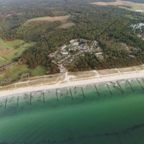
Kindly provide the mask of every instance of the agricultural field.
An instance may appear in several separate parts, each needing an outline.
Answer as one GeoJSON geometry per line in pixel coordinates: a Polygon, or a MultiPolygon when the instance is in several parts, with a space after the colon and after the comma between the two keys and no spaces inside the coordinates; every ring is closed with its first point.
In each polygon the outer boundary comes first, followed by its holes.
{"type": "Polygon", "coordinates": [[[68,14],[70,15],[64,16],[50,17],[40,17],[31,19],[25,22],[24,25],[26,25],[33,21],[47,21],[51,22],[60,21],[62,22],[68,20],[68,18],[72,15],[68,14]]]}
{"type": "Polygon", "coordinates": [[[119,8],[123,8],[129,10],[140,12],[144,12],[144,4],[142,3],[137,3],[126,1],[118,1],[114,2],[94,2],[90,4],[96,4],[102,6],[108,6],[109,5],[118,6],[119,8]]]}
{"type": "Polygon", "coordinates": [[[47,70],[46,67],[40,66],[36,66],[38,67],[34,70],[33,71],[32,76],[45,75],[47,70]]]}
{"type": "Polygon", "coordinates": [[[9,41],[4,41],[4,40],[0,38],[0,47],[5,48],[15,48],[23,44],[25,42],[23,40],[19,40],[9,41]]]}
{"type": "Polygon", "coordinates": [[[21,56],[24,51],[28,48],[35,45],[35,43],[27,43],[23,45],[13,51],[7,55],[5,57],[10,60],[11,60],[20,56],[21,56]]]}

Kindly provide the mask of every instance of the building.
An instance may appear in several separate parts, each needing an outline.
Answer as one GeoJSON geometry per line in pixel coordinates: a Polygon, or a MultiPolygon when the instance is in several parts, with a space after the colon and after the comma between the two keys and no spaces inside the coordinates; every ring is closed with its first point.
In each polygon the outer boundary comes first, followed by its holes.
{"type": "Polygon", "coordinates": [[[98,43],[95,39],[94,43],[97,44],[98,43]]]}
{"type": "Polygon", "coordinates": [[[71,42],[69,43],[72,43],[76,41],[73,39],[69,41],[71,42]]]}
{"type": "Polygon", "coordinates": [[[69,51],[78,49],[75,47],[71,47],[73,48],[69,48],[69,51]]]}
{"type": "Polygon", "coordinates": [[[50,57],[55,57],[56,53],[58,52],[56,51],[48,55],[50,57]]]}
{"type": "Polygon", "coordinates": [[[61,53],[64,54],[68,54],[68,51],[64,50],[62,50],[61,53]]]}
{"type": "Polygon", "coordinates": [[[61,50],[62,50],[68,46],[65,44],[61,46],[61,50]]]}
{"type": "Polygon", "coordinates": [[[97,57],[99,57],[99,55],[102,55],[102,52],[97,53],[93,54],[97,57]]]}
{"type": "Polygon", "coordinates": [[[135,56],[133,55],[129,55],[130,57],[135,58],[135,56]]]}
{"type": "Polygon", "coordinates": [[[88,43],[83,43],[85,44],[81,44],[81,49],[88,49],[86,48],[87,44],[88,43]]]}
{"type": "Polygon", "coordinates": [[[73,44],[74,46],[78,46],[79,44],[79,42],[74,42],[73,44]]]}
{"type": "Polygon", "coordinates": [[[59,55],[58,53],[57,57],[61,57],[60,53],[59,55]]]}

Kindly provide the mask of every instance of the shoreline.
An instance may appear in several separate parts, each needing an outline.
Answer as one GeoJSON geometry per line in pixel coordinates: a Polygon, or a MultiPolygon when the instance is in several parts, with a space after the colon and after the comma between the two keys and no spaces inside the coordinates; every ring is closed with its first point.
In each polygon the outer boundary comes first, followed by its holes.
{"type": "Polygon", "coordinates": [[[45,91],[51,89],[57,89],[61,88],[77,86],[81,86],[90,84],[94,84],[106,82],[113,81],[128,79],[136,78],[140,78],[144,77],[144,72],[140,72],[138,73],[126,74],[110,76],[108,77],[96,78],[96,77],[92,79],[90,78],[86,80],[80,80],[80,79],[77,81],[69,81],[68,77],[67,76],[67,72],[66,74],[66,78],[63,80],[55,84],[51,85],[37,86],[33,86],[21,88],[17,88],[12,90],[0,91],[0,98],[8,96],[11,96],[15,94],[21,94],[31,92],[41,91],[45,91]]]}

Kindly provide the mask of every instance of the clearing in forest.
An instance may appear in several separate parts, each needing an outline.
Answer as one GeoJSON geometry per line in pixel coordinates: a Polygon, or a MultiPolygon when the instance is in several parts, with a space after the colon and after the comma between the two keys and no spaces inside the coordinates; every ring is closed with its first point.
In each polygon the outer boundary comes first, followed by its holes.
{"type": "Polygon", "coordinates": [[[71,22],[63,24],[60,28],[66,29],[67,28],[71,27],[75,25],[75,23],[71,22]]]}
{"type": "Polygon", "coordinates": [[[30,23],[28,22],[37,21],[48,21],[52,22],[57,21],[61,21],[61,22],[66,20],[72,15],[68,14],[70,15],[64,16],[50,17],[40,17],[31,19],[25,22],[24,25],[26,25],[30,23]]]}
{"type": "Polygon", "coordinates": [[[118,1],[114,2],[94,2],[90,4],[95,4],[103,6],[113,5],[114,6],[119,6],[119,8],[122,8],[134,11],[140,12],[144,12],[144,4],[142,3],[137,3],[126,1],[118,1]]]}
{"type": "Polygon", "coordinates": [[[36,66],[38,67],[34,70],[33,71],[32,76],[45,75],[47,70],[47,68],[42,66],[36,66]]]}
{"type": "Polygon", "coordinates": [[[28,48],[35,45],[37,43],[27,43],[23,45],[13,51],[7,55],[5,57],[10,60],[11,60],[20,56],[21,56],[24,51],[28,48]]]}
{"type": "Polygon", "coordinates": [[[16,47],[21,45],[25,42],[22,40],[21,40],[7,41],[7,42],[0,38],[0,47],[5,48],[16,48],[16,47]]]}

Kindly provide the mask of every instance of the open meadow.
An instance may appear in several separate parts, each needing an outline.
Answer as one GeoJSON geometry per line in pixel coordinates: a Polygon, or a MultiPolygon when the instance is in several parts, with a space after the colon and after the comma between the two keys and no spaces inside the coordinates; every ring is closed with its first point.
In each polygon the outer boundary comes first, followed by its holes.
{"type": "Polygon", "coordinates": [[[5,58],[0,57],[0,63],[3,63],[7,61],[4,59],[5,58]]]}
{"type": "Polygon", "coordinates": [[[67,28],[71,27],[75,25],[76,24],[72,22],[68,22],[68,23],[63,24],[60,28],[66,29],[67,28]]]}
{"type": "MultiPolygon", "coordinates": [[[[32,77],[37,76],[45,75],[47,70],[47,68],[42,66],[38,66],[34,69],[28,67],[28,65],[23,65],[25,64],[17,66],[15,63],[14,65],[10,66],[9,67],[10,71],[8,73],[8,77],[15,81],[20,79],[21,75],[23,74],[30,73],[32,77]]],[[[0,82],[4,80],[6,77],[6,72],[2,72],[4,73],[0,73],[0,82]]]]}
{"type": "Polygon", "coordinates": [[[94,2],[90,4],[94,4],[102,6],[108,6],[110,5],[115,6],[119,6],[117,7],[122,8],[134,11],[140,12],[144,12],[144,4],[142,3],[137,3],[126,1],[118,1],[114,2],[94,2]]]}
{"type": "Polygon", "coordinates": [[[46,67],[41,66],[37,66],[37,68],[33,70],[32,75],[32,76],[45,75],[47,70],[46,67]]]}
{"type": "Polygon", "coordinates": [[[23,45],[13,51],[7,55],[5,57],[10,60],[11,60],[20,56],[21,56],[24,51],[28,48],[36,44],[34,43],[27,43],[23,45]]]}
{"type": "Polygon", "coordinates": [[[9,41],[11,42],[7,41],[4,41],[4,40],[0,38],[0,47],[5,48],[16,48],[16,47],[21,45],[25,42],[23,40],[19,40],[9,41]]]}
{"type": "Polygon", "coordinates": [[[41,17],[30,19],[23,24],[26,25],[33,21],[47,21],[51,22],[60,21],[62,22],[67,20],[71,15],[70,14],[66,16],[49,17],[41,17]]]}

